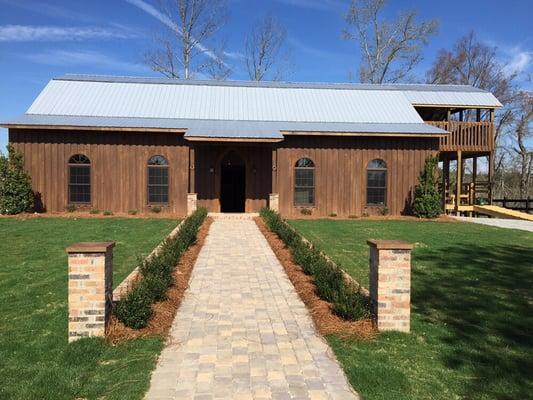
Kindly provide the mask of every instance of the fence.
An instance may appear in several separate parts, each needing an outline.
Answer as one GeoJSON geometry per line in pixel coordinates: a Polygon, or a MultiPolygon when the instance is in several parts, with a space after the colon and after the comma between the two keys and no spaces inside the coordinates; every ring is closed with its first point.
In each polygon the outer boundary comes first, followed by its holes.
{"type": "Polygon", "coordinates": [[[520,211],[528,213],[533,213],[533,198],[529,197],[525,199],[510,199],[506,197],[501,198],[503,199],[493,199],[493,205],[500,205],[505,208],[513,210],[520,211]]]}

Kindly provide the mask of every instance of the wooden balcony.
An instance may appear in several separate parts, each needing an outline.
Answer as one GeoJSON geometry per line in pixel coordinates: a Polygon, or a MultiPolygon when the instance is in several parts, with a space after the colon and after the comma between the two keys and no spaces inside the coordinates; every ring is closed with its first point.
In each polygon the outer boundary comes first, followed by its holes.
{"type": "Polygon", "coordinates": [[[451,133],[447,136],[441,137],[440,142],[440,151],[490,152],[494,151],[493,123],[489,121],[477,122],[449,121],[424,121],[428,124],[445,130],[451,133]]]}

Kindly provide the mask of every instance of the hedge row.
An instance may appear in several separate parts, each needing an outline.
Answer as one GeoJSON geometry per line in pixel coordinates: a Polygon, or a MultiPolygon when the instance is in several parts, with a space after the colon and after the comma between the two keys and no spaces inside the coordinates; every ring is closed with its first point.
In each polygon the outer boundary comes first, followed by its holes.
{"type": "Polygon", "coordinates": [[[367,299],[359,290],[346,282],[341,269],[325,257],[321,252],[304,242],[301,236],[284,221],[277,212],[264,207],[259,213],[271,231],[275,233],[290,249],[295,262],[300,265],[305,273],[313,277],[318,296],[332,304],[334,312],[342,318],[348,320],[356,320],[367,318],[370,314],[370,308],[367,299]]]}
{"type": "Polygon", "coordinates": [[[179,231],[174,237],[165,239],[157,255],[147,258],[141,263],[139,269],[142,278],[137,281],[123,298],[117,304],[114,311],[119,320],[129,327],[139,329],[146,327],[152,315],[152,303],[165,300],[167,289],[173,284],[173,271],[181,256],[195,241],[199,229],[207,215],[207,209],[199,208],[183,222],[179,231]]]}

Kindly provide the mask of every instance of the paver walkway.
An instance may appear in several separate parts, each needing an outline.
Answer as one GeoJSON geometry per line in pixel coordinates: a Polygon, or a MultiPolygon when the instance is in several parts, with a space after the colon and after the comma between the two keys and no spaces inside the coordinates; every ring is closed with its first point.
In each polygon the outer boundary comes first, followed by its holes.
{"type": "Polygon", "coordinates": [[[252,220],[232,220],[216,219],[211,226],[209,234],[196,262],[189,288],[174,320],[169,341],[161,355],[151,380],[151,386],[146,398],[150,400],[187,399],[358,399],[357,395],[352,391],[329,346],[315,331],[311,318],[263,235],[252,220]]]}
{"type": "Polygon", "coordinates": [[[457,219],[468,222],[504,228],[524,230],[526,231],[533,232],[533,222],[529,221],[508,219],[492,218],[483,218],[461,217],[454,217],[457,219]]]}

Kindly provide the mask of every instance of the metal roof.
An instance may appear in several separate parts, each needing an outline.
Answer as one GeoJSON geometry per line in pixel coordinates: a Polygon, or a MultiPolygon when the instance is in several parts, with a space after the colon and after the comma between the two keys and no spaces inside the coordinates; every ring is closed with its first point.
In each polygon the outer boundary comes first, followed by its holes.
{"type": "Polygon", "coordinates": [[[425,124],[412,105],[426,105],[496,107],[500,104],[491,93],[470,86],[452,85],[386,85],[230,81],[200,81],[148,78],[68,75],[50,81],[23,116],[8,122],[4,125],[37,125],[93,127],[144,128],[186,130],[186,137],[246,137],[279,138],[284,131],[383,133],[443,134],[442,130],[425,124]]]}
{"type": "Polygon", "coordinates": [[[240,121],[155,118],[132,118],[98,117],[24,114],[7,122],[11,126],[47,126],[115,128],[166,129],[185,132],[185,138],[210,137],[214,138],[271,139],[283,139],[283,133],[297,132],[351,134],[355,133],[364,134],[384,133],[389,134],[416,135],[441,135],[447,133],[438,128],[422,123],[391,123],[381,124],[365,123],[291,122],[269,121],[240,121]]]}

